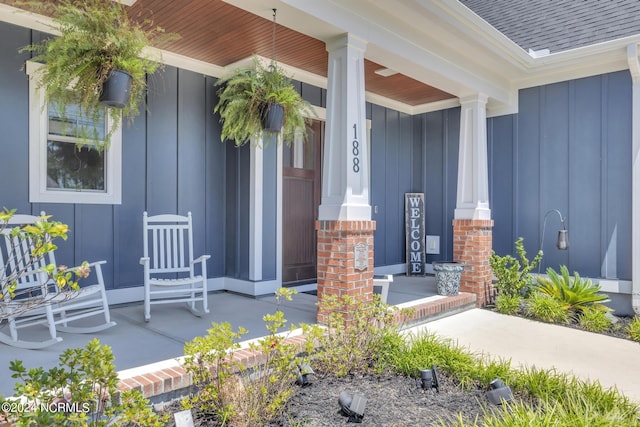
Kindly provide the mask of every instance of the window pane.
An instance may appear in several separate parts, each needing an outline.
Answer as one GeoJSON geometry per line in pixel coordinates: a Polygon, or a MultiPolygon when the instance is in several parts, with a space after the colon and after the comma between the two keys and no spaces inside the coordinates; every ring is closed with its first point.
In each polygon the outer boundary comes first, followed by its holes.
{"type": "Polygon", "coordinates": [[[306,129],[307,133],[306,138],[301,133],[297,133],[294,137],[293,141],[285,141],[286,143],[283,148],[284,157],[283,162],[284,167],[313,170],[315,167],[315,140],[316,136],[312,128],[308,126],[306,129]]]}
{"type": "Polygon", "coordinates": [[[82,113],[78,105],[71,104],[66,106],[66,113],[63,114],[54,101],[50,102],[48,108],[48,129],[49,135],[55,135],[77,137],[81,137],[92,140],[104,140],[105,136],[105,109],[100,109],[97,113],[96,117],[88,117],[82,113]]]}
{"type": "Polygon", "coordinates": [[[104,150],[100,151],[87,145],[81,147],[76,144],[49,140],[47,144],[47,189],[66,189],[78,191],[105,191],[105,165],[104,150]]]}

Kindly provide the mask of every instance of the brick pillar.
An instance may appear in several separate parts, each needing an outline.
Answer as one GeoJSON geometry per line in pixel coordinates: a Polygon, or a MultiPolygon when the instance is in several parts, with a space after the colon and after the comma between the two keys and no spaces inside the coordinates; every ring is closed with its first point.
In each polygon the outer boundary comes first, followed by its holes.
{"type": "MultiPolygon", "coordinates": [[[[318,303],[322,303],[322,298],[326,295],[336,295],[340,297],[344,295],[350,295],[358,302],[371,302],[373,298],[373,253],[374,243],[373,236],[376,226],[375,221],[367,220],[320,220],[316,222],[317,238],[317,264],[318,303]],[[362,270],[355,268],[359,262],[355,259],[356,247],[359,243],[366,245],[366,267],[362,270]]],[[[326,324],[326,315],[318,308],[317,323],[326,324]]]]}
{"type": "Polygon", "coordinates": [[[492,234],[493,220],[467,219],[453,219],[454,238],[453,247],[454,261],[464,263],[465,267],[461,278],[460,291],[477,294],[477,306],[484,306],[488,301],[489,293],[492,287],[492,270],[489,262],[492,249],[492,234]]]}

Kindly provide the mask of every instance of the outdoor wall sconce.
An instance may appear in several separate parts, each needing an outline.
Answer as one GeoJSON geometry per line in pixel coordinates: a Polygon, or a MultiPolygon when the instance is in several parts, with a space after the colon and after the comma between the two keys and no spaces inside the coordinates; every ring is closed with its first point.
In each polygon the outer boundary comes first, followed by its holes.
{"type": "MultiPolygon", "coordinates": [[[[568,233],[565,222],[567,217],[563,217],[560,211],[556,209],[552,209],[547,212],[544,217],[542,233],[540,243],[540,251],[543,247],[546,225],[549,214],[554,213],[554,212],[558,214],[562,225],[562,229],[558,231],[558,236],[556,246],[559,250],[568,250],[569,246],[568,233]]],[[[540,263],[538,266],[538,274],[540,271],[540,263]]]]}
{"type": "Polygon", "coordinates": [[[503,381],[499,377],[490,382],[490,389],[486,394],[488,400],[495,405],[501,405],[505,402],[509,402],[513,399],[513,395],[510,387],[504,385],[503,381]]]}
{"type": "Polygon", "coordinates": [[[309,364],[298,365],[298,369],[296,383],[302,387],[306,387],[312,384],[308,377],[310,375],[316,374],[315,373],[309,364]]]}
{"type": "Polygon", "coordinates": [[[552,209],[547,212],[544,217],[543,226],[542,236],[540,246],[541,250],[544,242],[544,238],[547,219],[549,214],[554,212],[558,214],[560,218],[562,229],[558,233],[558,237],[556,246],[560,250],[566,250],[569,248],[568,233],[565,223],[566,218],[562,216],[561,212],[556,209],[552,209]]]}
{"type": "Polygon", "coordinates": [[[343,413],[344,414],[349,417],[348,422],[361,423],[364,416],[365,408],[367,400],[361,393],[354,393],[353,396],[347,391],[342,391],[339,396],[338,402],[343,413]]]}
{"type": "Polygon", "coordinates": [[[420,370],[420,374],[421,386],[422,390],[430,390],[434,388],[439,392],[439,383],[435,365],[433,365],[431,369],[420,370]]]}

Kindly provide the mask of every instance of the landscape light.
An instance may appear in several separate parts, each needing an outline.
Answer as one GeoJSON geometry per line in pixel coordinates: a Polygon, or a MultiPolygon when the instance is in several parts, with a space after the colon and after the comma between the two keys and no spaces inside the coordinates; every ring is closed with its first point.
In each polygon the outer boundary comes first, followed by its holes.
{"type": "Polygon", "coordinates": [[[430,390],[434,388],[439,392],[439,382],[436,370],[436,366],[434,364],[431,369],[420,370],[421,388],[424,390],[430,390]]]}
{"type": "Polygon", "coordinates": [[[341,409],[344,414],[349,417],[349,422],[357,423],[361,423],[364,416],[365,408],[367,400],[361,393],[354,393],[353,397],[347,390],[340,393],[338,401],[341,409]]]}
{"type": "Polygon", "coordinates": [[[312,384],[307,376],[315,374],[313,370],[309,364],[298,365],[298,369],[296,383],[301,386],[304,387],[308,386],[312,384]]]}
{"type": "Polygon", "coordinates": [[[490,382],[490,389],[486,394],[487,399],[492,403],[496,405],[502,405],[503,402],[509,402],[513,399],[513,395],[510,387],[504,385],[503,381],[499,377],[490,382]]]}

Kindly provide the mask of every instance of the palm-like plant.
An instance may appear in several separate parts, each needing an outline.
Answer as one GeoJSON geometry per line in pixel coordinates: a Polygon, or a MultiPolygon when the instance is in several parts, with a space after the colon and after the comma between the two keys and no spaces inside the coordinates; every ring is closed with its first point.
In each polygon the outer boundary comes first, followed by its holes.
{"type": "Polygon", "coordinates": [[[546,272],[548,277],[538,277],[537,290],[554,298],[562,302],[566,310],[577,312],[582,312],[587,307],[603,303],[609,301],[608,297],[604,294],[598,293],[600,290],[600,286],[592,283],[590,279],[582,279],[576,271],[571,278],[567,266],[560,266],[560,275],[552,268],[548,268],[546,272]]]}

